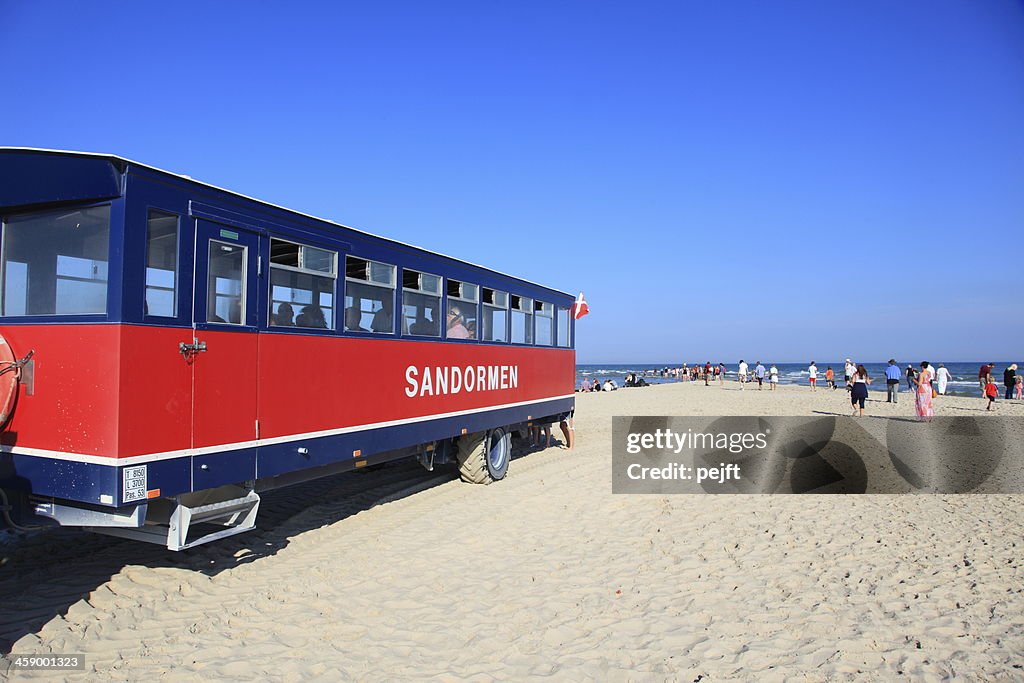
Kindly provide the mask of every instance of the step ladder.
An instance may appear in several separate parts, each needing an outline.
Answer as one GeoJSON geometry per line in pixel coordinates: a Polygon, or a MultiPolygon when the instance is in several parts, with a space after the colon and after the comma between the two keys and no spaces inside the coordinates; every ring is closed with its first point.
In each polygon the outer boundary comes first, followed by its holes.
{"type": "Polygon", "coordinates": [[[88,531],[164,545],[170,550],[179,551],[245,532],[254,529],[261,496],[250,489],[244,495],[195,505],[188,504],[189,495],[179,496],[174,499],[169,514],[154,514],[152,508],[143,526],[137,528],[96,526],[86,527],[88,531]],[[197,524],[212,524],[223,527],[190,539],[189,534],[197,524]]]}

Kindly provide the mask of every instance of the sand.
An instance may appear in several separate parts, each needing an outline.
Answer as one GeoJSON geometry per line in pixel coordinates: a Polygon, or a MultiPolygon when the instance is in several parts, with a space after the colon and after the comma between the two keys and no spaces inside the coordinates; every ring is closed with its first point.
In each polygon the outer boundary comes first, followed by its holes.
{"type": "MultiPolygon", "coordinates": [[[[785,386],[776,393],[681,384],[579,396],[574,451],[554,446],[522,454],[512,462],[507,480],[491,486],[473,486],[408,465],[349,475],[269,496],[259,531],[178,554],[144,544],[61,530],[9,546],[0,576],[0,633],[13,653],[87,653],[88,672],[60,675],[73,680],[340,680],[453,679],[656,680],[889,680],[902,676],[921,680],[1024,679],[1024,495],[720,495],[611,495],[611,417],[615,415],[799,415],[847,413],[846,393],[785,386]]],[[[982,399],[942,398],[937,403],[940,414],[985,414],[982,399]]],[[[897,408],[871,399],[868,414],[913,414],[908,394],[897,408]]],[[[1024,404],[1000,401],[998,414],[1024,416],[1024,404]]],[[[19,679],[54,675],[17,673],[19,679]]]]}

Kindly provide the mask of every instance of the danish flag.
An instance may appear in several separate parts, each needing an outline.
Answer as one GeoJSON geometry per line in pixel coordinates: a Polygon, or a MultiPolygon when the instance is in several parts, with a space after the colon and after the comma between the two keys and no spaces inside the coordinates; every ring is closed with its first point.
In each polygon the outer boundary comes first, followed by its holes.
{"type": "Polygon", "coordinates": [[[584,298],[584,294],[580,292],[572,307],[572,313],[574,320],[578,320],[589,313],[589,307],[584,298]]]}

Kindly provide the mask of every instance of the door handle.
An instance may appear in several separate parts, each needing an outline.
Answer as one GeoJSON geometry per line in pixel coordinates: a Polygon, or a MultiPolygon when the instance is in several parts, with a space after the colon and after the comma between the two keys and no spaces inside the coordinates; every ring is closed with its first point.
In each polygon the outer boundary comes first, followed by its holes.
{"type": "Polygon", "coordinates": [[[207,352],[207,346],[206,342],[201,342],[197,339],[194,339],[193,343],[179,342],[179,351],[183,357],[188,358],[202,352],[207,352]]]}

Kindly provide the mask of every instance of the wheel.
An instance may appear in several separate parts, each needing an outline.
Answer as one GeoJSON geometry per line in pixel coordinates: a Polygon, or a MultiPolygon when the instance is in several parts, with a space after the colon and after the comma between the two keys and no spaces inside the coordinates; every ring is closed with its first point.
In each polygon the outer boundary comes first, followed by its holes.
{"type": "Polygon", "coordinates": [[[479,432],[459,438],[457,459],[462,480],[470,483],[488,484],[502,479],[506,476],[511,456],[511,436],[504,429],[498,428],[488,432],[479,432]]]}

